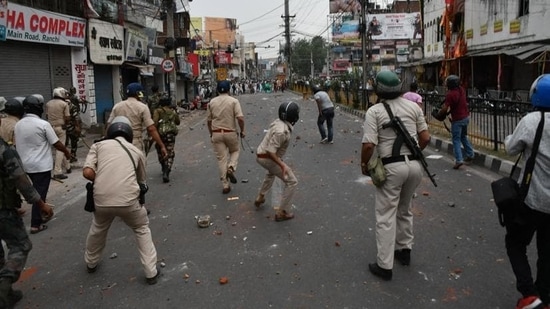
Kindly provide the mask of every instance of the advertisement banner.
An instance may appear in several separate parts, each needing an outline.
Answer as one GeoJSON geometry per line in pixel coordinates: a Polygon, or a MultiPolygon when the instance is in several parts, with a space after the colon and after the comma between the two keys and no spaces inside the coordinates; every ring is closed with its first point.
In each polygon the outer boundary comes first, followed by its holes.
{"type": "Polygon", "coordinates": [[[235,44],[236,28],[236,19],[226,18],[204,17],[205,27],[205,33],[204,40],[206,44],[215,48],[227,49],[227,46],[235,44]]]}
{"type": "Polygon", "coordinates": [[[203,48],[204,44],[203,37],[204,39],[204,34],[202,26],[202,17],[191,17],[190,20],[190,27],[191,39],[195,41],[191,41],[196,45],[192,49],[194,50],[203,48]]]}
{"type": "Polygon", "coordinates": [[[361,10],[361,5],[360,0],[329,0],[329,12],[330,14],[341,13],[348,13],[359,14],[361,10]]]}
{"type": "MultiPolygon", "coordinates": [[[[367,33],[372,40],[418,39],[422,39],[422,23],[420,13],[402,13],[380,14],[371,14],[367,15],[367,33]]],[[[332,24],[332,40],[341,44],[354,44],[360,41],[360,35],[358,30],[359,24],[358,16],[353,19],[345,18],[332,24]]]]}
{"type": "Polygon", "coordinates": [[[415,38],[415,25],[421,22],[419,13],[394,13],[390,14],[376,14],[367,16],[367,33],[371,34],[373,40],[390,39],[411,39],[415,38]]]}
{"type": "Polygon", "coordinates": [[[8,2],[7,0],[0,0],[0,41],[4,41],[6,40],[7,22],[8,2]]]}
{"type": "Polygon", "coordinates": [[[124,29],[122,26],[94,19],[90,19],[88,32],[90,53],[90,59],[95,64],[119,65],[124,62],[124,29]]]}
{"type": "MultiPolygon", "coordinates": [[[[27,42],[51,44],[81,47],[85,46],[86,21],[85,19],[31,8],[12,3],[10,3],[6,15],[6,38],[10,40],[26,41],[27,42]]],[[[5,1],[0,1],[1,4],[5,1]]]]}
{"type": "Polygon", "coordinates": [[[72,48],[71,56],[72,74],[72,84],[76,89],[76,96],[82,100],[87,102],[87,96],[86,85],[88,84],[87,65],[87,48],[72,48]]]}
{"type": "Polygon", "coordinates": [[[127,29],[126,36],[126,61],[136,61],[144,63],[147,59],[147,50],[148,38],[146,34],[142,32],[135,30],[131,29],[127,29]]]}
{"type": "Polygon", "coordinates": [[[216,63],[220,65],[221,64],[231,64],[232,62],[232,55],[233,54],[227,53],[224,51],[217,51],[215,57],[216,63]]]}

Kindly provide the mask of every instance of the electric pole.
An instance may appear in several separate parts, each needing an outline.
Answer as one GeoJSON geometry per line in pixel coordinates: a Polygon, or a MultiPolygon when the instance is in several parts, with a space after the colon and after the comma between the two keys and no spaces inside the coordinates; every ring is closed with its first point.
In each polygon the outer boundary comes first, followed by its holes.
{"type": "Polygon", "coordinates": [[[284,18],[285,24],[285,55],[287,62],[287,80],[289,81],[290,85],[292,85],[292,81],[291,80],[292,76],[291,63],[291,47],[290,26],[290,21],[289,21],[292,16],[293,19],[296,15],[290,16],[289,13],[289,0],[285,0],[285,13],[284,17],[282,16],[284,18]]]}
{"type": "MultiPolygon", "coordinates": [[[[164,0],[164,4],[167,12],[167,19],[166,17],[167,25],[167,36],[166,40],[169,41],[171,46],[165,46],[167,51],[166,56],[167,59],[172,59],[175,67],[176,67],[176,49],[175,45],[174,30],[174,20],[175,8],[173,0],[164,0]]],[[[171,72],[167,73],[166,72],[167,82],[169,86],[168,92],[169,96],[173,97],[177,103],[176,77],[176,68],[174,68],[171,72]]]]}
{"type": "Polygon", "coordinates": [[[368,69],[368,61],[370,60],[367,56],[367,41],[371,34],[368,34],[367,19],[368,0],[361,0],[361,7],[360,30],[361,37],[362,55],[362,83],[361,88],[362,98],[361,102],[363,110],[366,110],[368,106],[368,93],[367,89],[368,69]]]}

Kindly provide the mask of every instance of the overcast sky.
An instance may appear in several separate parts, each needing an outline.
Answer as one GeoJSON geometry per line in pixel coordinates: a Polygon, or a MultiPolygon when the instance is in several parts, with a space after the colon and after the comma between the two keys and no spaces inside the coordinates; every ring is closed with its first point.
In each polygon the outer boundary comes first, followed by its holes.
{"type": "MultiPolygon", "coordinates": [[[[194,0],[190,3],[190,17],[220,17],[237,19],[238,32],[245,36],[245,42],[254,42],[258,46],[257,51],[261,58],[276,58],[279,50],[279,44],[284,44],[284,20],[281,16],[285,14],[284,0],[194,0]],[[270,46],[270,48],[259,48],[264,47],[270,46]]],[[[329,25],[329,0],[289,0],[289,15],[295,17],[291,22],[294,30],[303,34],[293,36],[293,40],[305,36],[309,39],[317,35],[327,38],[327,29],[329,25]]],[[[394,0],[377,0],[378,4],[386,5],[394,0]]]]}

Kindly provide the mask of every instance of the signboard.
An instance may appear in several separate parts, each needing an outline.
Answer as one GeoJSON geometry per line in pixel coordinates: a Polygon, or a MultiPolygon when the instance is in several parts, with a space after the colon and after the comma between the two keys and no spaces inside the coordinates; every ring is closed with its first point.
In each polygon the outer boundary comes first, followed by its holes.
{"type": "Polygon", "coordinates": [[[126,36],[126,61],[134,61],[145,62],[147,58],[147,50],[148,38],[146,34],[142,32],[135,30],[131,29],[127,29],[126,36]]]}
{"type": "Polygon", "coordinates": [[[222,80],[226,80],[227,78],[227,72],[226,68],[218,68],[216,72],[217,74],[217,80],[221,81],[222,80]]]}
{"type": "Polygon", "coordinates": [[[164,59],[161,64],[161,67],[164,72],[168,73],[172,72],[175,68],[175,65],[173,61],[169,59],[164,59]]]}
{"type": "MultiPolygon", "coordinates": [[[[82,18],[30,8],[13,3],[10,3],[6,13],[0,13],[1,15],[5,15],[6,25],[6,31],[5,35],[6,39],[36,43],[40,43],[81,47],[85,47],[86,20],[82,18]]],[[[0,15],[0,25],[3,20],[0,15]]],[[[3,8],[0,12],[6,12],[3,8]]]]}
{"type": "Polygon", "coordinates": [[[88,32],[90,53],[90,59],[95,64],[119,65],[124,62],[124,28],[119,25],[113,24],[95,19],[90,19],[89,22],[88,32]]]}
{"type": "Polygon", "coordinates": [[[203,39],[207,44],[217,49],[218,48],[226,50],[227,46],[235,44],[236,30],[236,19],[228,18],[204,17],[205,30],[204,33],[207,34],[203,39]]]}
{"type": "Polygon", "coordinates": [[[7,23],[8,4],[7,0],[3,1],[0,1],[0,41],[6,41],[7,23]]]}
{"type": "Polygon", "coordinates": [[[81,49],[74,48],[71,52],[72,76],[72,84],[76,89],[76,94],[80,99],[84,100],[88,100],[87,95],[86,86],[88,85],[87,64],[87,48],[79,48],[81,49]]]}
{"type": "MultiPolygon", "coordinates": [[[[380,14],[371,14],[367,15],[367,32],[370,36],[372,40],[384,40],[413,39],[422,38],[422,31],[420,13],[402,13],[380,14]]],[[[332,38],[333,42],[346,43],[360,43],[359,24],[358,16],[352,19],[348,18],[342,18],[332,24],[332,38]]]]}

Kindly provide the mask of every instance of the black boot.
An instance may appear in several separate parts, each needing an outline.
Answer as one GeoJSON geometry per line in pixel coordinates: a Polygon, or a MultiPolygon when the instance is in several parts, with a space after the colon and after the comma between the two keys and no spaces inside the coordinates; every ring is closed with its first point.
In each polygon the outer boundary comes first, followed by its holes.
{"type": "Polygon", "coordinates": [[[169,178],[170,169],[169,168],[165,168],[163,172],[163,182],[166,183],[170,181],[169,178]]]}
{"type": "Polygon", "coordinates": [[[0,279],[0,308],[10,308],[12,305],[10,294],[10,293],[12,289],[11,284],[11,279],[4,277],[0,279]]]}

